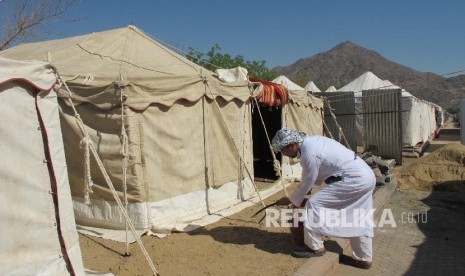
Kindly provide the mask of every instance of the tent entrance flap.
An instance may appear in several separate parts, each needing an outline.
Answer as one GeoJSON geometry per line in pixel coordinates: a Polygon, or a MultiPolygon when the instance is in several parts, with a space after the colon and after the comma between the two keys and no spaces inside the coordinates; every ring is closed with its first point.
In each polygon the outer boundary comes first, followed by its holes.
{"type": "MultiPolygon", "coordinates": [[[[270,142],[276,133],[282,126],[281,116],[282,112],[282,107],[273,107],[253,105],[252,116],[252,129],[253,145],[254,167],[254,172],[255,180],[269,180],[276,181],[279,177],[276,173],[273,166],[273,158],[269,142],[266,135],[268,135],[270,142]],[[263,123],[265,125],[266,131],[264,128],[263,123]]],[[[281,160],[281,156],[279,152],[275,155],[277,160],[281,160]]]]}

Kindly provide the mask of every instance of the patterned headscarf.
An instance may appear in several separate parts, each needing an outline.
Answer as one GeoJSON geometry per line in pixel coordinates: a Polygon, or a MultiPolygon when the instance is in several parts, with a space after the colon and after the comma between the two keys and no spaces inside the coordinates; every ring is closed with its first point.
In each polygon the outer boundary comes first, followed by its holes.
{"type": "Polygon", "coordinates": [[[275,152],[279,152],[285,147],[290,144],[302,142],[307,135],[305,133],[301,132],[300,132],[286,128],[282,128],[282,129],[278,131],[272,140],[272,145],[273,149],[275,152]]]}

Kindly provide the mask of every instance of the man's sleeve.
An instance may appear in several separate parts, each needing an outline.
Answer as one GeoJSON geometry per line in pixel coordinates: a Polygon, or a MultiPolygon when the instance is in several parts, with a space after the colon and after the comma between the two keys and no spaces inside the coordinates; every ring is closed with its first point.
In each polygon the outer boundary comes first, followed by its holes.
{"type": "Polygon", "coordinates": [[[314,185],[318,175],[319,168],[321,163],[320,159],[314,156],[309,157],[311,158],[301,158],[302,174],[301,181],[300,183],[293,193],[289,198],[292,203],[296,206],[300,206],[306,195],[311,189],[314,185]]]}

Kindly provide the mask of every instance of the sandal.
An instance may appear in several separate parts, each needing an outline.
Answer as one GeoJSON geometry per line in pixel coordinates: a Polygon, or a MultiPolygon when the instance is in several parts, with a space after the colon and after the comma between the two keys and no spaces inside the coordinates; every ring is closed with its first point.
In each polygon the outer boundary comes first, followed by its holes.
{"type": "Polygon", "coordinates": [[[359,268],[364,269],[370,269],[372,265],[372,262],[367,261],[357,260],[349,256],[343,255],[341,255],[340,258],[339,262],[343,264],[359,268]]]}
{"type": "Polygon", "coordinates": [[[292,251],[291,255],[296,258],[306,258],[323,256],[326,252],[326,251],[324,248],[319,250],[313,250],[305,246],[306,247],[298,247],[296,248],[292,251]]]}

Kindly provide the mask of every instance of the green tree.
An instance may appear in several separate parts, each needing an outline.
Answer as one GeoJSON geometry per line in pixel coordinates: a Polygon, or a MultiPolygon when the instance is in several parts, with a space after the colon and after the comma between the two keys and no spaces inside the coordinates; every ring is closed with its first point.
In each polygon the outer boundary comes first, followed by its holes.
{"type": "Polygon", "coordinates": [[[448,108],[446,111],[451,114],[456,115],[454,114],[460,113],[460,108],[458,107],[451,107],[453,108],[448,108]]]}
{"type": "Polygon", "coordinates": [[[241,55],[237,55],[234,57],[228,54],[221,54],[221,47],[216,43],[206,54],[198,51],[190,47],[187,49],[189,50],[186,56],[188,59],[205,68],[209,70],[213,71],[219,68],[232,68],[240,66],[246,68],[248,71],[249,75],[265,80],[270,80],[274,79],[277,75],[276,73],[268,69],[266,65],[266,61],[247,60],[241,55]]]}

